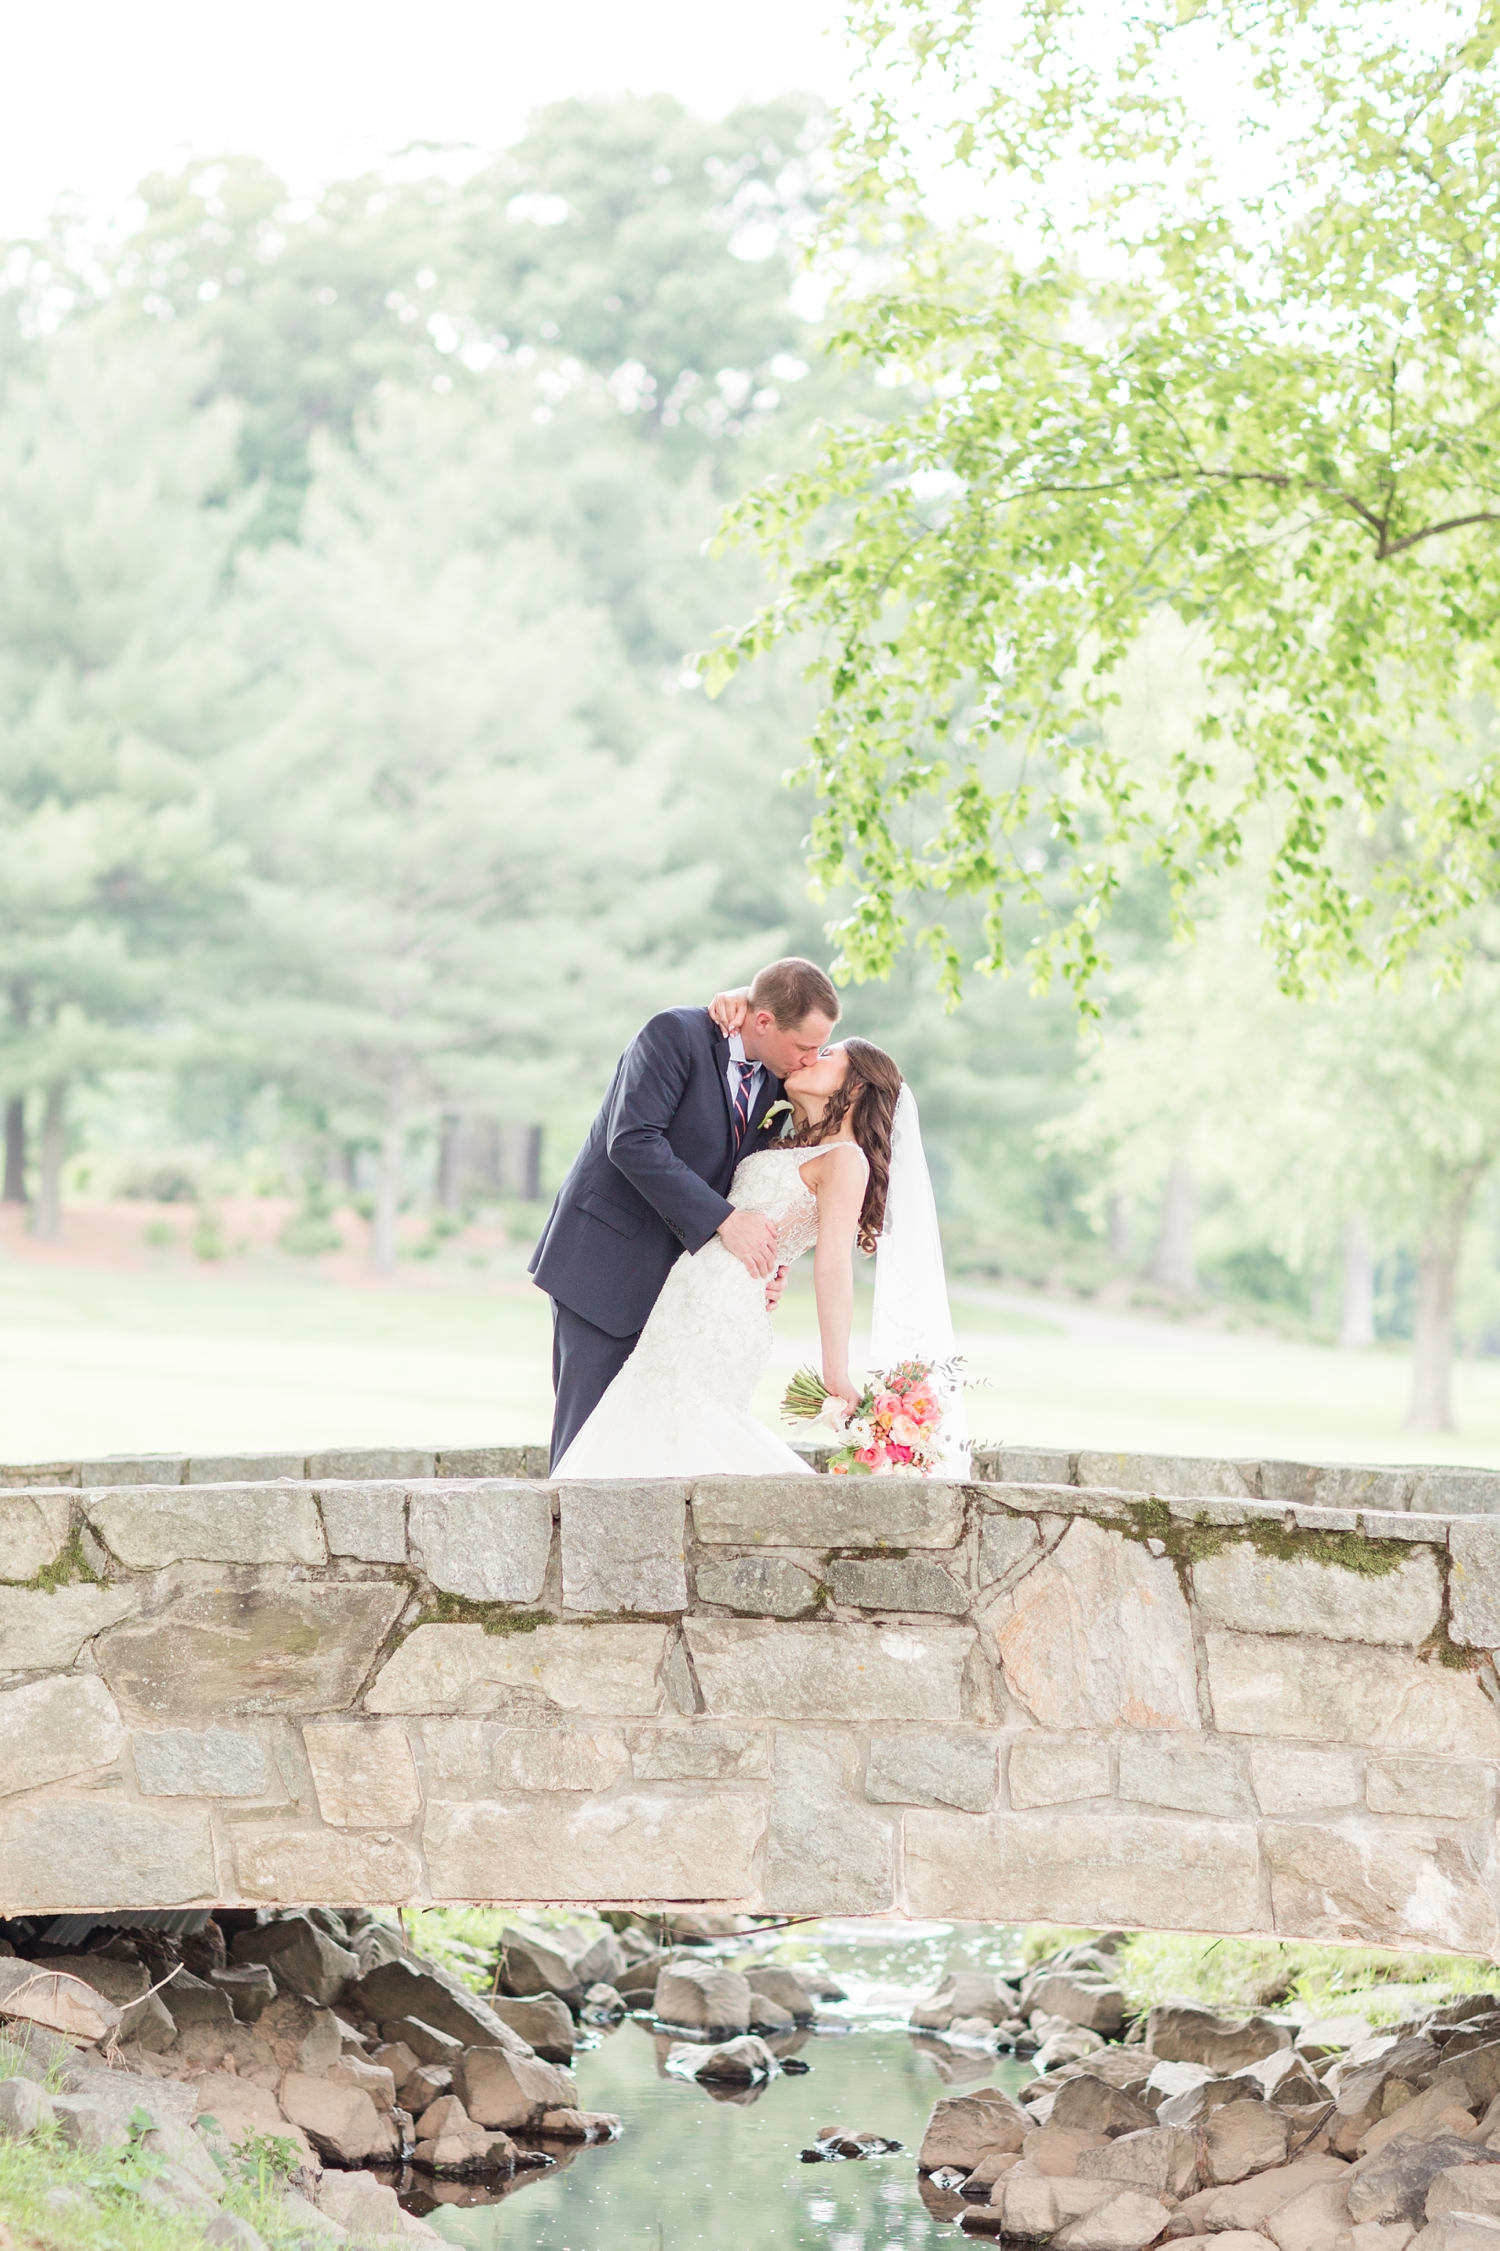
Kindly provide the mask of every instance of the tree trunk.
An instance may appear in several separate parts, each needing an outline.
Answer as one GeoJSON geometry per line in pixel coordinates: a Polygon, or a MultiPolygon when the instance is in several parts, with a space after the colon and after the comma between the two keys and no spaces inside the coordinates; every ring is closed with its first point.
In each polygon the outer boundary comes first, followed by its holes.
{"type": "Polygon", "coordinates": [[[541,1127],[534,1125],[504,1124],[498,1128],[497,1145],[499,1186],[502,1194],[530,1202],[538,1201],[540,1193],[540,1167],[541,1127]]]}
{"type": "Polygon", "coordinates": [[[397,1270],[399,1240],[398,1231],[401,1160],[405,1135],[398,1123],[387,1123],[382,1136],[379,1154],[372,1236],[372,1260],[375,1272],[384,1278],[393,1278],[397,1270]]]}
{"type": "Polygon", "coordinates": [[[1451,1384],[1456,1273],[1468,1200],[1466,1196],[1424,1239],[1419,1253],[1413,1355],[1413,1386],[1405,1429],[1416,1432],[1453,1430],[1451,1384]]]}
{"type": "Polygon", "coordinates": [[[3,1191],[0,1200],[7,1204],[23,1205],[27,1202],[26,1185],[26,1109],[24,1096],[13,1096],[7,1102],[5,1112],[5,1143],[3,1191]]]}
{"type": "Polygon", "coordinates": [[[1108,1243],[1111,1256],[1120,1264],[1129,1263],[1132,1250],[1131,1211],[1129,1197],[1123,1193],[1116,1193],[1108,1199],[1108,1243]]]}
{"type": "Polygon", "coordinates": [[[462,1164],[465,1136],[465,1119],[458,1113],[446,1113],[442,1119],[439,1158],[439,1202],[442,1210],[449,1215],[458,1216],[462,1207],[462,1164]]]}
{"type": "Polygon", "coordinates": [[[41,1138],[39,1184],[33,1220],[33,1233],[38,1240],[55,1241],[60,1240],[60,1178],[64,1154],[64,1117],[66,1082],[58,1078],[47,1085],[41,1138]]]}
{"type": "Polygon", "coordinates": [[[1374,1309],[1374,1268],[1369,1226],[1363,1214],[1356,1213],[1347,1221],[1343,1251],[1341,1316],[1338,1342],[1341,1350],[1367,1350],[1375,1344],[1374,1309]]]}
{"type": "Polygon", "coordinates": [[[1163,1288],[1182,1294],[1196,1294],[1198,1287],[1194,1250],[1195,1199],[1193,1173],[1185,1159],[1177,1158],[1168,1174],[1160,1227],[1150,1269],[1150,1278],[1163,1288]]]}

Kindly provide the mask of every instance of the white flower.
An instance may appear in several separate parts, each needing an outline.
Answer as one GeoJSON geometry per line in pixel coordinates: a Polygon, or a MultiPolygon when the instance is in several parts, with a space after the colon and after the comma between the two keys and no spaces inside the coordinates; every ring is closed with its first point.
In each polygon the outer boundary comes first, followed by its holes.
{"type": "Polygon", "coordinates": [[[781,1137],[786,1138],[792,1130],[793,1120],[792,1104],[783,1098],[772,1104],[768,1109],[760,1121],[759,1130],[764,1131],[769,1128],[773,1120],[782,1114],[781,1137]]]}

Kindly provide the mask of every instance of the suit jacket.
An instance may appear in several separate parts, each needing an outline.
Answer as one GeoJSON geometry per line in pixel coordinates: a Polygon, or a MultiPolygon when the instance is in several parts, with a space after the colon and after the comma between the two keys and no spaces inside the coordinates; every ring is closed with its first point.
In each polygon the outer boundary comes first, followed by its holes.
{"type": "Polygon", "coordinates": [[[530,1262],[530,1271],[548,1295],[614,1337],[633,1335],[643,1327],[675,1260],[702,1247],[730,1214],[727,1193],[737,1159],[773,1142],[782,1120],[768,1133],[758,1126],[769,1104],[782,1098],[782,1085],[765,1066],[743,1146],[736,1153],[728,1081],[729,1044],[703,1008],[676,1008],[652,1017],[622,1056],[607,1096],[561,1189],[530,1262]]]}

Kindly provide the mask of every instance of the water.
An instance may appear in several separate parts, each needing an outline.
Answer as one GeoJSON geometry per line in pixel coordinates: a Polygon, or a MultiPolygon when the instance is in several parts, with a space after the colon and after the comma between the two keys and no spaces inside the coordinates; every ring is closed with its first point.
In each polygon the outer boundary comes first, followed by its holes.
{"type": "Polygon", "coordinates": [[[962,2241],[952,2221],[956,2200],[919,2187],[914,2158],[937,2096],[991,2082],[1014,2088],[1032,2075],[1029,2066],[913,2036],[901,2029],[914,1994],[930,1991],[945,1967],[1004,1967],[1014,1961],[1014,1933],[992,1926],[827,1924],[771,1957],[826,1968],[850,1993],[835,2012],[852,2024],[847,2034],[811,2034],[797,2046],[808,2076],[779,2076],[761,2091],[735,2090],[726,2098],[661,2072],[670,2041],[629,2019],[576,2059],[581,2103],[622,2117],[624,2133],[614,2144],[559,2151],[560,2167],[486,2190],[474,2184],[433,2184],[413,2175],[403,2201],[464,2251],[850,2251],[918,2251],[962,2241]],[[826,2126],[881,2134],[904,2143],[898,2155],[843,2163],[802,2164],[798,2154],[826,2126]]]}

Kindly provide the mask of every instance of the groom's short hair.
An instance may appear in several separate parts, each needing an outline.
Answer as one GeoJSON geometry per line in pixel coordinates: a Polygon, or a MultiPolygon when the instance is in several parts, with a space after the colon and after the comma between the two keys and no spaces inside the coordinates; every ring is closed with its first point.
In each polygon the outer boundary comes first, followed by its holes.
{"type": "Polygon", "coordinates": [[[841,1011],[838,995],[826,972],[802,957],[786,957],[759,970],[749,990],[748,1003],[751,1010],[770,1010],[780,1030],[794,1029],[816,1011],[836,1024],[841,1011]]]}

